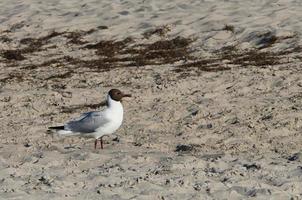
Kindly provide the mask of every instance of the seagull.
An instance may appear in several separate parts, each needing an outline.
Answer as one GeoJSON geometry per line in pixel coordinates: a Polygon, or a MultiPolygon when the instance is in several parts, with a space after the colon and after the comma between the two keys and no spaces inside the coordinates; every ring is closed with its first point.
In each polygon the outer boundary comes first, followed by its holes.
{"type": "Polygon", "coordinates": [[[123,120],[123,107],[121,102],[122,98],[127,97],[131,97],[131,94],[126,94],[117,89],[111,89],[108,93],[106,102],[107,106],[106,108],[100,111],[93,111],[82,114],[78,119],[69,121],[64,126],[59,126],[49,127],[49,129],[56,130],[59,135],[68,136],[74,136],[91,137],[95,138],[95,142],[94,147],[96,150],[98,141],[100,141],[101,149],[103,149],[103,137],[107,135],[113,134],[121,125],[123,120]]]}

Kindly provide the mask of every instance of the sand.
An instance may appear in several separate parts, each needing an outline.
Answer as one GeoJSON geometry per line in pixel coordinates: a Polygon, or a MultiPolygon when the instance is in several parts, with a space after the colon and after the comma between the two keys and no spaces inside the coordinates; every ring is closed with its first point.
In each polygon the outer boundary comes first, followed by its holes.
{"type": "Polygon", "coordinates": [[[300,1],[265,0],[249,1],[161,1],[157,0],[145,1],[57,1],[0,1],[0,126],[0,199],[209,199],[302,199],[302,162],[301,77],[301,44],[302,10],[300,1]],[[94,150],[94,140],[74,137],[63,138],[49,133],[46,127],[61,124],[70,119],[77,117],[80,113],[98,109],[110,88],[118,88],[133,95],[131,99],[123,100],[125,113],[123,126],[114,135],[105,138],[105,148],[94,150]]]}

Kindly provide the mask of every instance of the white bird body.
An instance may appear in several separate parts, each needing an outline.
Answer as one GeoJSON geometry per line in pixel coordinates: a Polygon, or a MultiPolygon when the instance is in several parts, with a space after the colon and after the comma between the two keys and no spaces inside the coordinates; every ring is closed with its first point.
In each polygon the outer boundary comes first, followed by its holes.
{"type": "Polygon", "coordinates": [[[113,133],[121,126],[123,119],[123,107],[121,103],[122,102],[112,100],[110,96],[107,97],[108,107],[102,111],[104,114],[104,118],[109,120],[108,121],[104,126],[103,126],[96,129],[94,136],[96,139],[101,137],[104,135],[108,135],[113,133]]]}
{"type": "Polygon", "coordinates": [[[59,135],[70,136],[92,137],[96,138],[95,147],[96,148],[97,141],[100,137],[101,141],[101,147],[103,147],[102,140],[103,136],[112,134],[121,126],[123,119],[123,107],[121,101],[122,97],[130,97],[131,95],[122,93],[116,89],[112,89],[107,96],[107,107],[100,111],[94,111],[85,113],[81,115],[78,119],[67,122],[64,126],[52,127],[48,127],[51,129],[57,129],[59,135]]]}
{"type": "Polygon", "coordinates": [[[57,131],[60,135],[71,136],[93,137],[97,139],[105,135],[109,135],[114,133],[121,125],[123,120],[123,107],[121,102],[112,100],[108,94],[107,99],[107,107],[100,111],[95,111],[82,114],[79,119],[71,121],[64,125],[64,130],[57,131]]]}

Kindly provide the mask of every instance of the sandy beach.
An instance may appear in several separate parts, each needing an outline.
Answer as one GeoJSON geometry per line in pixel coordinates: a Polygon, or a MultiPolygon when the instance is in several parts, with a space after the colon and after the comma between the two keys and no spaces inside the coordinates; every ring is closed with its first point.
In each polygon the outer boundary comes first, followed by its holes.
{"type": "Polygon", "coordinates": [[[0,199],[144,199],[148,200],[201,199],[229,200],[253,199],[294,200],[302,199],[302,80],[301,76],[302,68],[302,2],[290,0],[221,1],[217,0],[163,1],[158,0],[142,1],[129,1],[59,0],[47,1],[27,0],[21,1],[13,0],[0,2],[0,176],[0,199]],[[47,127],[58,125],[75,118],[81,113],[100,109],[110,88],[117,88],[132,94],[132,98],[123,100],[124,120],[122,127],[113,135],[105,138],[104,149],[94,149],[94,140],[76,137],[60,137],[47,131],[47,127]]]}

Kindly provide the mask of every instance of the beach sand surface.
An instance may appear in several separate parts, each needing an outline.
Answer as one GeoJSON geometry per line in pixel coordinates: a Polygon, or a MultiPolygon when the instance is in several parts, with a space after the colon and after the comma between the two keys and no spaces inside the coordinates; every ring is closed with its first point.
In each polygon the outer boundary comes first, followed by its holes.
{"type": "Polygon", "coordinates": [[[302,105],[301,53],[302,49],[302,2],[291,0],[220,1],[216,0],[162,1],[96,0],[57,0],[49,1],[23,0],[0,1],[0,199],[164,199],[302,199],[302,121],[301,117],[302,105]],[[123,100],[124,120],[122,127],[113,135],[105,137],[104,149],[94,149],[94,139],[71,137],[64,138],[49,133],[46,127],[58,125],[75,118],[81,113],[99,109],[111,88],[117,88],[132,94],[132,98],[123,100]]]}

